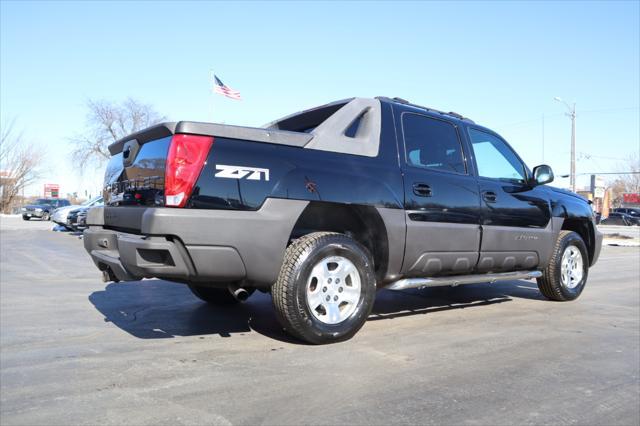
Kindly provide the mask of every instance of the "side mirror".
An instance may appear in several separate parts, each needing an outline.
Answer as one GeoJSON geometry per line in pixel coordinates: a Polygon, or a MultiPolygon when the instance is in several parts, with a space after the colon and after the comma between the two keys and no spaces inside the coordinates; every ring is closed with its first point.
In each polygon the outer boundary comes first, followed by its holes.
{"type": "Polygon", "coordinates": [[[541,185],[549,183],[554,180],[554,175],[552,170],[550,166],[546,165],[538,165],[533,170],[533,185],[541,185]]]}

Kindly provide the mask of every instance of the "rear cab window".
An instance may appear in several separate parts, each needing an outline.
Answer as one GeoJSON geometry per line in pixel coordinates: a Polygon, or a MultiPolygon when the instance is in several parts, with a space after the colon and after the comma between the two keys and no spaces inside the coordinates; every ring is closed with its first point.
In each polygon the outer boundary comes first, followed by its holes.
{"type": "Polygon", "coordinates": [[[298,113],[284,118],[278,121],[270,123],[264,127],[281,130],[305,133],[309,133],[340,109],[347,104],[349,100],[331,104],[298,113]]]}

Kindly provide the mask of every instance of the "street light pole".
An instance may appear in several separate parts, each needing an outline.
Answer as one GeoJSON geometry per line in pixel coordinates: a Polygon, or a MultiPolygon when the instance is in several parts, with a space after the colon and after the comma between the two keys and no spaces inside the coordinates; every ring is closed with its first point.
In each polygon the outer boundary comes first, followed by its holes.
{"type": "Polygon", "coordinates": [[[572,125],[571,140],[571,153],[570,176],[570,186],[572,191],[575,192],[576,190],[576,178],[575,155],[575,135],[576,131],[575,127],[576,117],[576,105],[575,101],[572,105],[570,105],[559,97],[555,97],[554,100],[564,103],[568,110],[566,115],[571,118],[572,125]]]}
{"type": "Polygon", "coordinates": [[[570,182],[571,189],[574,193],[576,190],[576,170],[575,157],[576,155],[575,150],[576,122],[575,101],[572,106],[571,111],[566,115],[570,116],[572,122],[571,145],[571,164],[570,173],[571,175],[570,182]]]}

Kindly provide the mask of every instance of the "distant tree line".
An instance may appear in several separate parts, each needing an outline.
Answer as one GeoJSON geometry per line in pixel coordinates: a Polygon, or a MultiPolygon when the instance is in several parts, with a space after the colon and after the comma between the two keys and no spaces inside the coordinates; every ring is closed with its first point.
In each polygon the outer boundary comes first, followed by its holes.
{"type": "Polygon", "coordinates": [[[0,135],[0,212],[5,213],[12,213],[13,206],[22,193],[24,188],[36,181],[40,176],[40,167],[45,154],[33,144],[34,143],[24,138],[22,133],[16,133],[13,121],[1,130],[0,135]]]}

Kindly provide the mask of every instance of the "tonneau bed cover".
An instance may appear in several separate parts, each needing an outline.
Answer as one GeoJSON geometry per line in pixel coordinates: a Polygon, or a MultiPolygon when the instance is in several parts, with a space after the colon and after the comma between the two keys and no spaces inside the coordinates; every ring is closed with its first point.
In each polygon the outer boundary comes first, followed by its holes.
{"type": "Polygon", "coordinates": [[[179,133],[203,135],[228,138],[233,139],[239,139],[301,147],[305,146],[314,136],[310,134],[280,130],[237,126],[223,124],[185,121],[176,122],[171,122],[163,123],[153,126],[132,134],[115,142],[109,146],[110,154],[114,155],[122,151],[124,144],[131,140],[136,140],[141,145],[146,142],[179,133]]]}

